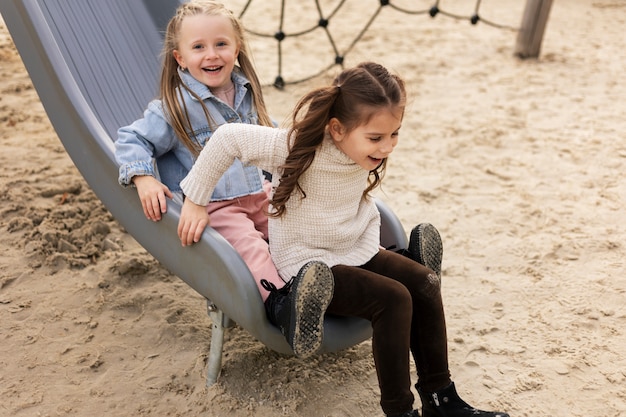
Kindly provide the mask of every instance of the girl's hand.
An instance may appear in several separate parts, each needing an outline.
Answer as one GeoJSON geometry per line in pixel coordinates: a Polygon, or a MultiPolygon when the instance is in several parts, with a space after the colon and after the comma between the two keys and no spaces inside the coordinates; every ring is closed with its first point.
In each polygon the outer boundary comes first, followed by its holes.
{"type": "Polygon", "coordinates": [[[142,176],[137,176],[133,177],[133,183],[135,184],[142,206],[145,216],[150,220],[157,221],[161,220],[162,216],[167,210],[167,206],[166,197],[172,198],[172,194],[168,187],[160,182],[155,178],[149,175],[142,176]]]}
{"type": "Polygon", "coordinates": [[[199,241],[204,230],[210,223],[206,207],[194,203],[187,198],[184,202],[181,211],[178,228],[178,235],[183,246],[190,245],[199,241]]]}

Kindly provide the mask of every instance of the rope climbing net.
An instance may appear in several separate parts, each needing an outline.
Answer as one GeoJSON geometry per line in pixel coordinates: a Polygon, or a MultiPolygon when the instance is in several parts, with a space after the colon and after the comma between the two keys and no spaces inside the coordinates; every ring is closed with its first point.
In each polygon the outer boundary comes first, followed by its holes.
{"type": "MultiPolygon", "coordinates": [[[[472,12],[467,15],[463,15],[446,11],[438,0],[430,7],[414,10],[397,5],[391,0],[379,0],[378,6],[360,31],[356,32],[354,39],[342,51],[338,48],[335,37],[329,29],[330,22],[346,4],[348,0],[339,0],[329,13],[324,12],[319,0],[314,0],[316,13],[310,25],[301,30],[290,32],[285,31],[286,13],[286,0],[281,0],[279,13],[278,26],[274,32],[266,33],[246,28],[247,32],[252,35],[263,38],[273,38],[277,43],[277,74],[273,83],[276,88],[283,89],[286,85],[300,83],[319,76],[335,66],[343,66],[345,57],[363,37],[384,8],[390,8],[402,13],[410,15],[425,15],[434,18],[440,15],[453,19],[469,21],[472,25],[476,25],[480,22],[491,27],[515,32],[520,29],[508,25],[500,24],[484,18],[480,14],[481,0],[476,0],[472,12]],[[287,81],[283,78],[283,42],[288,38],[294,38],[309,34],[315,31],[323,31],[334,53],[334,57],[329,59],[329,63],[316,72],[303,78],[287,81]]],[[[245,16],[249,11],[253,0],[247,0],[238,16],[245,25],[245,16]]]]}

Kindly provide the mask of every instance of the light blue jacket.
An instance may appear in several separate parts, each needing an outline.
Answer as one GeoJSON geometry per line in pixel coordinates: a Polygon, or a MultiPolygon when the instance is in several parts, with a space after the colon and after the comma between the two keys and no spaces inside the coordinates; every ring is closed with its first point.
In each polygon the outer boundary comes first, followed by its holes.
{"type": "MultiPolygon", "coordinates": [[[[153,100],[149,104],[142,117],[131,124],[118,130],[118,138],[115,143],[115,155],[119,168],[119,183],[123,186],[132,185],[132,176],[143,175],[151,175],[157,178],[174,193],[182,194],[180,183],[190,170],[194,162],[193,155],[174,133],[173,129],[164,116],[163,106],[161,100],[153,100]]],[[[234,109],[213,95],[207,86],[199,82],[186,71],[178,70],[183,82],[203,100],[213,120],[214,128],[225,123],[237,123],[258,124],[258,116],[254,108],[250,84],[237,68],[231,76],[236,89],[234,109]]],[[[263,174],[259,169],[253,166],[245,166],[237,159],[221,178],[212,195],[211,201],[228,200],[243,196],[262,192],[263,174]]],[[[195,136],[203,147],[214,133],[198,101],[183,88],[183,96],[195,136]]]]}

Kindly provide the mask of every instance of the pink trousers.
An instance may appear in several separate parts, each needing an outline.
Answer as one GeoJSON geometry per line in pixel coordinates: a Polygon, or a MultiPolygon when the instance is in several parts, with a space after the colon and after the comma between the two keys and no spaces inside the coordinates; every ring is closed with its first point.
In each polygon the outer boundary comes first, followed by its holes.
{"type": "Polygon", "coordinates": [[[278,288],[282,288],[285,283],[279,276],[270,255],[268,241],[268,220],[266,215],[268,207],[268,197],[266,193],[257,193],[232,200],[213,202],[209,203],[207,208],[210,219],[210,225],[228,241],[240,255],[252,273],[264,302],[270,293],[259,285],[262,278],[272,283],[278,288]]]}

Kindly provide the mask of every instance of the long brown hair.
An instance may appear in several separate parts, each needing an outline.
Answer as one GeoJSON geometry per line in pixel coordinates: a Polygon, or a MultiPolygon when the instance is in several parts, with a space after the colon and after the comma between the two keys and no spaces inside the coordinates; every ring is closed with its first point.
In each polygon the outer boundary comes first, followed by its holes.
{"type": "MultiPolygon", "coordinates": [[[[310,166],[314,159],[316,150],[322,143],[326,134],[326,127],[331,118],[337,118],[348,133],[366,122],[378,111],[385,107],[399,109],[403,112],[406,102],[406,92],[403,80],[396,75],[392,74],[382,65],[370,62],[364,62],[352,68],[344,70],[335,78],[330,86],[316,89],[308,93],[299,101],[294,110],[289,136],[291,141],[289,153],[284,163],[280,168],[282,174],[272,200],[273,212],[269,214],[274,217],[279,217],[285,214],[287,201],[296,190],[305,199],[306,193],[299,183],[299,178],[310,166]]],[[[385,159],[378,167],[370,172],[368,179],[368,186],[363,193],[363,198],[367,198],[369,192],[379,185],[384,175],[387,160],[385,159]]]]}
{"type": "Polygon", "coordinates": [[[202,106],[210,126],[215,129],[214,122],[202,100],[182,82],[178,73],[178,64],[173,55],[173,51],[178,48],[180,28],[184,19],[189,16],[202,15],[227,17],[233,26],[236,36],[239,49],[237,60],[243,74],[250,82],[253,101],[261,125],[272,126],[272,122],[269,116],[263,99],[261,86],[253,64],[252,56],[250,52],[244,30],[238,18],[221,3],[207,0],[196,0],[180,5],[175,14],[168,23],[166,30],[162,52],[163,60],[160,83],[160,98],[163,104],[166,116],[173,128],[176,135],[191,152],[196,157],[202,149],[193,136],[192,127],[182,95],[184,89],[194,96],[202,106]]]}

